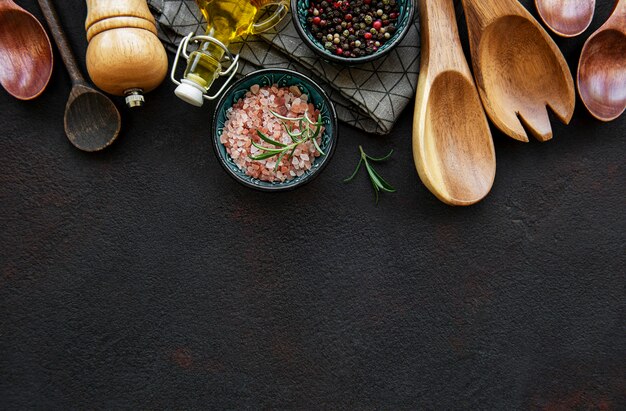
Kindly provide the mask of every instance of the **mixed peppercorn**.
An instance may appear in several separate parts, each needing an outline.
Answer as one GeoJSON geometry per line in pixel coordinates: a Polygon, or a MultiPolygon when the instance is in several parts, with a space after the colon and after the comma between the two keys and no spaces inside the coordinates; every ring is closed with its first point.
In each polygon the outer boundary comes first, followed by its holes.
{"type": "Polygon", "coordinates": [[[362,57],[373,54],[394,35],[399,15],[399,6],[397,0],[359,0],[327,1],[311,0],[307,16],[307,26],[314,37],[331,53],[348,58],[362,57]]]}

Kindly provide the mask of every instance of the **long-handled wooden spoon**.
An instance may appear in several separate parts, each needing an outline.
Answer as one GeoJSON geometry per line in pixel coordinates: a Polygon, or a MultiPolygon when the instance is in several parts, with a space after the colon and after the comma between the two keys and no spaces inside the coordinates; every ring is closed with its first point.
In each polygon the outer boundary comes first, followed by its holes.
{"type": "Polygon", "coordinates": [[[578,71],[577,80],[579,92],[583,102],[593,116],[602,121],[611,121],[619,117],[624,111],[626,107],[626,0],[618,0],[610,19],[588,39],[584,46],[581,56],[578,71]]]}
{"type": "Polygon", "coordinates": [[[53,67],[53,54],[49,38],[39,21],[31,14],[17,5],[11,0],[0,0],[0,84],[13,96],[22,100],[30,100],[40,95],[47,85],[51,76],[53,67]]]}
{"type": "Polygon", "coordinates": [[[558,35],[564,37],[574,37],[579,35],[585,31],[589,26],[593,19],[595,8],[595,0],[534,0],[540,16],[547,26],[558,35]]]}
{"type": "Polygon", "coordinates": [[[573,115],[575,104],[575,93],[573,79],[563,55],[549,35],[524,7],[515,0],[463,0],[468,28],[475,77],[484,106],[489,116],[496,126],[511,137],[524,142],[529,142],[524,126],[540,141],[546,141],[552,138],[553,134],[546,106],[550,107],[561,121],[567,124],[573,115]]]}
{"type": "Polygon", "coordinates": [[[120,131],[121,121],[120,115],[115,105],[110,99],[87,84],[79,70],[72,52],[55,10],[52,5],[50,0],[38,0],[40,6],[52,33],[64,63],[72,81],[72,89],[66,105],[64,122],[66,135],[72,144],[83,151],[96,151],[106,148],[116,139],[120,131]]]}
{"type": "Polygon", "coordinates": [[[413,137],[414,160],[420,177],[426,186],[442,201],[451,205],[470,205],[482,200],[489,192],[495,179],[496,165],[494,145],[486,116],[462,49],[457,28],[453,0],[420,0],[420,7],[422,30],[422,56],[414,118],[413,137]]]}

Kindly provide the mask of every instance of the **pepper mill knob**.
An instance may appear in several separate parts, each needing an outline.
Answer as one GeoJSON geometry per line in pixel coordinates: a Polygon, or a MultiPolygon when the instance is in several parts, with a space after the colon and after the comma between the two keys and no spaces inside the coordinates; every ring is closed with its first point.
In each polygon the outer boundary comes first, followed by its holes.
{"type": "Polygon", "coordinates": [[[165,50],[157,36],[156,23],[148,8],[146,0],[86,0],[88,11],[85,25],[88,44],[86,60],[88,73],[94,84],[102,90],[113,95],[126,96],[126,103],[131,107],[141,106],[144,100],[143,93],[153,90],[164,80],[168,69],[168,62],[165,50]]]}

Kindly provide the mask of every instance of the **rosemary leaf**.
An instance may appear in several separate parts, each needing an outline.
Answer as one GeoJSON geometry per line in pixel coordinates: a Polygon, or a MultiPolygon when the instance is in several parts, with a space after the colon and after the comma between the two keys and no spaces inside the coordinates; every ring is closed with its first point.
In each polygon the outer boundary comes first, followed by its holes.
{"type": "Polygon", "coordinates": [[[260,150],[262,150],[268,152],[274,152],[274,154],[280,153],[284,150],[280,148],[272,148],[263,146],[253,141],[252,144],[252,145],[260,150]]]}
{"type": "Polygon", "coordinates": [[[296,133],[292,131],[291,130],[285,121],[281,120],[281,122],[285,130],[292,140],[293,143],[298,142],[298,137],[301,137],[303,133],[300,131],[297,133],[296,133]]]}
{"type": "Polygon", "coordinates": [[[315,140],[319,135],[320,133],[321,127],[317,127],[314,132],[311,138],[311,139],[315,140]]]}
{"type": "Polygon", "coordinates": [[[294,139],[296,140],[293,142],[299,141],[298,138],[303,136],[304,134],[304,132],[297,132],[286,131],[290,136],[293,140],[294,139]]]}
{"type": "Polygon", "coordinates": [[[272,144],[279,147],[286,147],[286,145],[280,142],[274,140],[270,138],[259,130],[257,130],[257,135],[264,141],[270,144],[272,144]]]}
{"type": "Polygon", "coordinates": [[[369,160],[377,162],[382,162],[388,160],[391,156],[393,154],[394,150],[392,149],[386,156],[379,158],[375,158],[368,155],[366,155],[369,160]]]}
{"type": "Polygon", "coordinates": [[[321,148],[317,142],[316,138],[313,138],[312,140],[315,147],[320,153],[321,155],[325,155],[325,153],[321,148]]]}
{"type": "Polygon", "coordinates": [[[374,178],[378,183],[380,189],[387,192],[391,193],[396,192],[396,189],[393,187],[378,174],[375,169],[368,164],[367,166],[368,170],[368,171],[374,178]]]}
{"type": "Polygon", "coordinates": [[[361,145],[360,147],[359,145],[360,159],[354,172],[351,176],[344,180],[344,182],[350,182],[356,177],[362,165],[364,165],[368,174],[374,192],[376,204],[378,204],[380,191],[391,193],[396,192],[396,189],[383,178],[373,167],[368,161],[379,162],[384,161],[389,159],[393,153],[392,149],[390,153],[383,157],[379,158],[372,157],[366,154],[361,145]]]}
{"type": "Polygon", "coordinates": [[[270,110],[270,113],[277,118],[281,120],[288,121],[298,121],[304,118],[303,117],[293,118],[283,116],[275,112],[270,110]]]}
{"type": "Polygon", "coordinates": [[[274,171],[277,171],[280,164],[282,160],[286,153],[286,151],[283,151],[279,156],[277,159],[276,166],[275,164],[274,171]]]}
{"type": "Polygon", "coordinates": [[[264,153],[257,156],[250,156],[249,158],[256,161],[268,159],[277,155],[277,153],[270,152],[268,153],[264,153]]]}
{"type": "Polygon", "coordinates": [[[375,197],[375,201],[378,206],[379,200],[379,189],[378,187],[373,180],[370,179],[370,184],[371,182],[374,191],[375,197]]]}
{"type": "Polygon", "coordinates": [[[369,164],[370,163],[365,162],[365,166],[370,178],[370,179],[377,188],[378,189],[384,189],[383,185],[377,175],[373,170],[369,164]]]}
{"type": "Polygon", "coordinates": [[[294,154],[295,150],[297,147],[298,146],[294,146],[289,155],[289,158],[292,158],[294,154]]]}
{"type": "Polygon", "coordinates": [[[353,180],[357,175],[363,162],[363,158],[360,158],[360,160],[355,170],[351,176],[346,179],[342,180],[345,182],[349,182],[353,180]]]}

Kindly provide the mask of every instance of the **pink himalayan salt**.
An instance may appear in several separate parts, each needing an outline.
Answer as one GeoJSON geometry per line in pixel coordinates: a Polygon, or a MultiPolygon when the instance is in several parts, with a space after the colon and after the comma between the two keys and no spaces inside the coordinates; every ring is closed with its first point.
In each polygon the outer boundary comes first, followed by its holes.
{"type": "MultiPolygon", "coordinates": [[[[302,117],[306,111],[310,119],[314,121],[318,118],[319,112],[308,100],[308,96],[302,93],[297,86],[279,88],[278,86],[264,87],[254,84],[244,97],[227,110],[227,117],[220,140],[225,147],[227,152],[240,169],[253,178],[271,182],[278,181],[283,182],[302,175],[311,168],[314,160],[321,155],[312,142],[308,141],[297,146],[291,158],[286,154],[276,169],[277,155],[264,160],[252,160],[249,156],[258,156],[264,152],[251,145],[253,141],[260,146],[276,148],[274,146],[261,140],[257,133],[257,129],[274,140],[286,144],[293,143],[281,121],[273,115],[270,111],[292,118],[302,117]]],[[[298,121],[287,122],[292,130],[298,131],[298,121]]],[[[316,141],[321,145],[322,128],[316,141]]]]}

